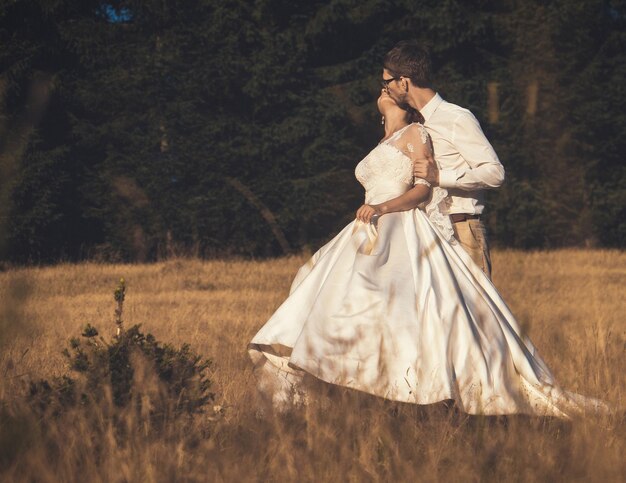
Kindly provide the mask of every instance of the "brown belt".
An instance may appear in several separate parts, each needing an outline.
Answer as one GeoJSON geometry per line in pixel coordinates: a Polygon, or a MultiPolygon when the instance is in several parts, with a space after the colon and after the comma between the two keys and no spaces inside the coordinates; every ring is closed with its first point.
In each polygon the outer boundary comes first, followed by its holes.
{"type": "Polygon", "coordinates": [[[449,215],[452,222],[452,223],[456,223],[473,219],[480,219],[480,215],[476,214],[469,214],[459,213],[457,214],[453,214],[449,215]]]}

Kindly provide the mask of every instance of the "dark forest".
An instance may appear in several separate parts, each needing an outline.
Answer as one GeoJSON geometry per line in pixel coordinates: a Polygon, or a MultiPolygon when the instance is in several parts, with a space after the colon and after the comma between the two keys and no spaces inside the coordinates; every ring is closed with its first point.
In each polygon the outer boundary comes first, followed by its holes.
{"type": "Polygon", "coordinates": [[[87,0],[2,0],[0,7],[0,259],[16,263],[44,263],[82,259],[146,261],[179,253],[206,257],[239,255],[261,257],[318,247],[353,217],[364,196],[353,175],[354,166],[383,136],[375,101],[379,91],[383,55],[400,39],[417,38],[430,45],[436,73],[435,86],[446,100],[468,108],[476,115],[506,169],[506,185],[488,196],[486,219],[494,246],[533,249],[564,247],[625,247],[626,233],[626,1],[599,0],[511,1],[405,0],[263,0],[109,1],[87,0]]]}

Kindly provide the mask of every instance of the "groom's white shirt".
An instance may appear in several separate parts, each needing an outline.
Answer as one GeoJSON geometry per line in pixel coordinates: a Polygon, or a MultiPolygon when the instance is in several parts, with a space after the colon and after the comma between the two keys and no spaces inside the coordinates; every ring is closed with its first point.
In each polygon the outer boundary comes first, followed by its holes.
{"type": "Polygon", "coordinates": [[[504,180],[504,169],[491,145],[485,136],[477,119],[469,110],[443,100],[437,93],[420,111],[424,118],[424,125],[432,139],[435,159],[439,168],[439,183],[441,187],[447,189],[449,194],[448,205],[448,213],[482,214],[484,207],[482,189],[500,187],[504,180]]]}

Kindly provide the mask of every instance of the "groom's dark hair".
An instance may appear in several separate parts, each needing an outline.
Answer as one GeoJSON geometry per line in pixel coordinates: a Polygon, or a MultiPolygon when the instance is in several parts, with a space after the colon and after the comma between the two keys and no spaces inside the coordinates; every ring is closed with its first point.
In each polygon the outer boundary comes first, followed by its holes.
{"type": "Polygon", "coordinates": [[[408,78],[417,86],[423,88],[432,88],[432,64],[429,51],[421,44],[415,40],[405,40],[398,43],[385,55],[383,63],[384,67],[395,77],[403,76],[408,78]]]}

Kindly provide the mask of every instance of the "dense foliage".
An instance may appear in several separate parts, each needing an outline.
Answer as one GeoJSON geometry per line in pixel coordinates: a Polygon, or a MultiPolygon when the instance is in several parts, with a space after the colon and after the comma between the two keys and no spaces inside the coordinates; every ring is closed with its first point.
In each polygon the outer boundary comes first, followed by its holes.
{"type": "Polygon", "coordinates": [[[626,140],[626,3],[622,0],[490,1],[316,0],[190,0],[182,3],[169,0],[10,0],[0,3],[0,258],[16,261],[49,261],[90,257],[142,261],[173,253],[270,255],[307,246],[316,247],[351,218],[363,195],[352,174],[355,164],[381,137],[375,105],[382,56],[397,40],[416,37],[432,45],[438,89],[446,99],[469,108],[476,114],[507,170],[507,183],[489,196],[488,219],[493,240],[499,245],[529,248],[577,245],[625,246],[626,237],[626,167],[622,160],[626,140]]]}

